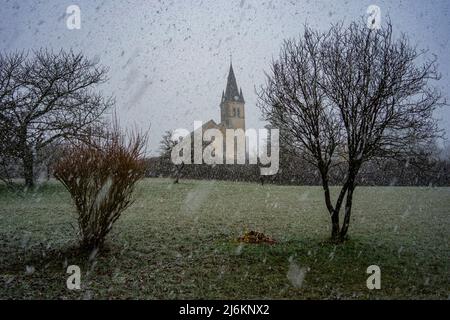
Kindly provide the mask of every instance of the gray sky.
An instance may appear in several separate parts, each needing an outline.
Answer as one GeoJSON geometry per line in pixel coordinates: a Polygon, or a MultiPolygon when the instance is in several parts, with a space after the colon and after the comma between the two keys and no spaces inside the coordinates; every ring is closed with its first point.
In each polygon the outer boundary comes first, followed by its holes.
{"type": "MultiPolygon", "coordinates": [[[[437,55],[442,75],[439,87],[450,98],[450,47],[449,43],[450,21],[450,1],[425,1],[421,0],[399,1],[332,0],[326,1],[305,0],[277,1],[226,0],[220,1],[130,1],[108,0],[100,1],[86,0],[80,1],[50,0],[46,1],[26,0],[2,0],[0,12],[0,51],[44,47],[82,50],[88,57],[98,57],[101,63],[110,67],[110,81],[101,88],[105,94],[112,94],[116,97],[118,113],[122,124],[151,127],[150,149],[156,153],[162,133],[166,130],[180,128],[192,129],[194,120],[220,120],[219,104],[222,91],[225,87],[230,53],[233,57],[233,65],[238,83],[242,88],[246,103],[246,127],[261,128],[260,114],[256,106],[255,87],[259,87],[264,80],[264,70],[268,70],[270,60],[277,55],[283,39],[300,35],[305,21],[322,30],[338,20],[350,21],[361,18],[370,4],[378,5],[381,9],[382,19],[389,15],[397,32],[402,31],[409,34],[413,42],[437,55]],[[76,4],[81,8],[81,30],[69,30],[66,26],[66,7],[76,4]]],[[[441,126],[450,138],[450,111],[448,107],[435,115],[442,119],[441,126]]]]}

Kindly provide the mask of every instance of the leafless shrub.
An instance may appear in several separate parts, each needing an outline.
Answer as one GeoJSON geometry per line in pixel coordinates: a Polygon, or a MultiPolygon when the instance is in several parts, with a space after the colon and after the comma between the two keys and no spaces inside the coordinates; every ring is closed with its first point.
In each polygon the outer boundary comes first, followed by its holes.
{"type": "Polygon", "coordinates": [[[55,176],[69,191],[77,209],[79,229],[83,248],[96,248],[102,245],[106,236],[123,211],[132,203],[132,196],[136,182],[144,177],[146,168],[144,157],[144,149],[147,139],[147,135],[135,131],[127,135],[122,132],[116,123],[105,137],[94,136],[83,143],[78,142],[66,148],[62,157],[56,164],[54,170],[55,176]]]}

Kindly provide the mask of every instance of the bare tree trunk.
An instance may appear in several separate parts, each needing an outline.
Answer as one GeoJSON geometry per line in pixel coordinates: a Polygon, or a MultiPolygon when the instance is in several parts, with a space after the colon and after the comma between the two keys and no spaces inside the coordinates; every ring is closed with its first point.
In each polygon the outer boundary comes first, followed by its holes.
{"type": "Polygon", "coordinates": [[[328,179],[328,173],[325,169],[321,169],[320,171],[322,180],[322,184],[324,192],[325,202],[327,208],[331,216],[332,215],[334,214],[334,210],[333,206],[331,202],[331,198],[330,193],[328,179]]]}
{"type": "Polygon", "coordinates": [[[360,163],[349,169],[349,176],[347,192],[347,196],[345,206],[344,218],[342,227],[340,231],[340,235],[339,236],[341,241],[345,240],[346,235],[349,227],[352,207],[352,203],[353,193],[355,189],[356,185],[355,186],[356,177],[360,167],[360,163]]]}
{"type": "Polygon", "coordinates": [[[338,240],[339,236],[340,229],[339,220],[339,212],[337,211],[336,213],[336,211],[331,215],[332,227],[332,233],[331,237],[333,241],[334,241],[338,240]]]}
{"type": "MultiPolygon", "coordinates": [[[[339,204],[339,199],[336,208],[333,207],[331,200],[331,196],[329,188],[328,178],[328,174],[326,170],[321,170],[322,184],[324,192],[325,203],[330,215],[332,224],[331,241],[339,241],[339,234],[340,230],[339,219],[339,209],[340,205],[339,204]]],[[[345,184],[342,190],[347,190],[345,184]]],[[[342,191],[341,192],[340,198],[342,197],[342,191]]]]}
{"type": "Polygon", "coordinates": [[[51,177],[51,165],[49,164],[48,163],[46,167],[47,169],[47,181],[49,181],[51,177]]]}
{"type": "Polygon", "coordinates": [[[350,186],[347,192],[347,197],[345,207],[345,212],[343,224],[339,236],[341,241],[344,240],[347,233],[350,222],[351,213],[352,205],[353,192],[355,188],[353,184],[352,186],[350,186]]]}
{"type": "Polygon", "coordinates": [[[27,143],[27,128],[24,124],[20,129],[20,151],[20,155],[22,160],[23,168],[23,175],[25,182],[25,186],[29,188],[34,187],[34,158],[32,150],[27,143]]]}
{"type": "Polygon", "coordinates": [[[181,175],[181,173],[184,167],[184,163],[183,163],[179,166],[175,165],[175,171],[176,169],[175,176],[174,184],[178,184],[179,183],[179,179],[181,175]]]}
{"type": "Polygon", "coordinates": [[[24,154],[22,159],[23,163],[23,173],[25,181],[25,186],[29,188],[33,188],[34,186],[34,158],[32,153],[31,150],[24,150],[24,154]]]}

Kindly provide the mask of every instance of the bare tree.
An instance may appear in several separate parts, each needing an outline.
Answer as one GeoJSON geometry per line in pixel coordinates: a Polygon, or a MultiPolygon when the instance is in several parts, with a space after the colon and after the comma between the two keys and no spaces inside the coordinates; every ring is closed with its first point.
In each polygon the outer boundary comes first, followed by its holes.
{"type": "Polygon", "coordinates": [[[3,144],[10,155],[21,159],[23,166],[23,175],[27,186],[32,187],[34,183],[34,165],[36,153],[47,146],[59,140],[87,135],[85,129],[99,124],[102,115],[113,103],[111,98],[106,99],[92,90],[97,85],[106,81],[107,69],[98,65],[95,61],[90,60],[80,53],[60,51],[56,53],[44,49],[30,53],[18,52],[0,55],[0,129],[6,138],[3,144]]]}
{"type": "Polygon", "coordinates": [[[8,184],[12,184],[13,173],[15,165],[13,160],[17,155],[18,140],[14,130],[14,105],[11,99],[20,88],[20,84],[14,80],[20,78],[20,68],[25,59],[23,54],[18,53],[7,56],[0,55],[0,179],[8,184]]]}
{"type": "Polygon", "coordinates": [[[171,160],[171,154],[173,149],[177,142],[173,140],[173,131],[166,131],[161,140],[160,145],[161,155],[160,160],[162,161],[162,165],[169,166],[172,173],[174,177],[174,184],[179,183],[185,164],[184,162],[180,164],[173,164],[171,160]]]}
{"type": "Polygon", "coordinates": [[[394,40],[390,21],[380,29],[369,29],[362,20],[346,27],[342,24],[333,25],[327,33],[317,32],[306,26],[302,37],[285,41],[278,59],[272,62],[271,70],[266,83],[259,92],[259,105],[266,120],[274,127],[280,128],[280,138],[302,157],[317,168],[321,176],[326,206],[331,218],[333,240],[342,241],[346,237],[350,221],[353,197],[358,173],[364,163],[375,158],[391,158],[400,159],[414,156],[440,134],[433,116],[434,110],[446,103],[438,90],[430,86],[430,81],[440,79],[435,59],[427,59],[425,51],[419,51],[411,45],[404,34],[394,40]],[[332,202],[329,183],[331,169],[336,166],[344,167],[342,186],[335,203],[332,202]],[[340,221],[340,210],[345,205],[342,225],[340,221]]]}

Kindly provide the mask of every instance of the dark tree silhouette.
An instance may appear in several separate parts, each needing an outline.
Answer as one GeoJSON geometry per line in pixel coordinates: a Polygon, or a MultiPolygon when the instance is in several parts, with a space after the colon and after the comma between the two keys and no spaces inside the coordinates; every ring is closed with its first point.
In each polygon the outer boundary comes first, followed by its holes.
{"type": "Polygon", "coordinates": [[[173,149],[177,143],[177,142],[173,140],[173,132],[169,130],[165,132],[160,143],[161,157],[160,156],[161,165],[170,168],[169,171],[171,172],[174,179],[174,184],[178,184],[182,174],[185,167],[185,163],[177,164],[173,164],[171,160],[171,154],[173,149]]]}
{"type": "Polygon", "coordinates": [[[43,49],[31,53],[17,52],[6,54],[0,54],[0,128],[2,132],[2,147],[7,155],[18,158],[22,161],[24,181],[28,187],[33,187],[35,174],[34,170],[36,154],[49,145],[63,139],[80,138],[86,134],[86,129],[98,125],[104,112],[113,104],[112,98],[106,99],[92,89],[106,80],[107,69],[98,65],[95,61],[90,60],[80,53],[60,51],[56,53],[43,49]]]}
{"type": "Polygon", "coordinates": [[[265,84],[259,92],[259,105],[265,118],[272,127],[279,128],[281,141],[318,169],[321,177],[326,206],[331,218],[333,240],[340,242],[346,237],[350,221],[353,197],[358,173],[364,163],[377,158],[405,159],[417,155],[440,134],[433,116],[434,110],[446,103],[438,90],[430,86],[430,81],[440,79],[435,59],[427,59],[426,52],[417,50],[404,35],[394,40],[390,21],[380,29],[369,29],[362,20],[346,27],[342,24],[332,26],[328,32],[322,33],[307,27],[299,40],[287,40],[283,43],[279,58],[273,62],[265,84]],[[333,203],[329,186],[330,172],[336,165],[346,168],[342,179],[342,186],[335,203],[333,203]],[[340,211],[344,204],[343,224],[340,223],[340,211]]]}

